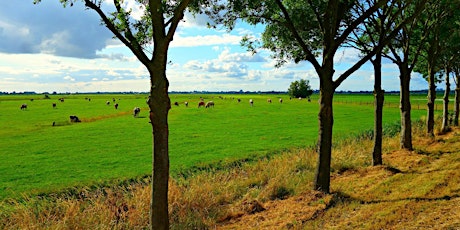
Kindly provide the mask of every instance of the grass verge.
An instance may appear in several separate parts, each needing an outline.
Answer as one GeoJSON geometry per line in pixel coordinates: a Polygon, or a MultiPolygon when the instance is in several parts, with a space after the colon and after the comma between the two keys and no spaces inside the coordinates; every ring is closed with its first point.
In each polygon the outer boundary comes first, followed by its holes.
{"type": "MultiPolygon", "coordinates": [[[[370,167],[372,140],[361,134],[358,139],[340,140],[333,147],[331,194],[324,194],[311,190],[316,162],[316,154],[313,148],[303,148],[291,149],[269,157],[202,171],[197,170],[180,179],[171,180],[169,197],[171,229],[281,229],[285,228],[304,229],[404,229],[412,228],[460,229],[460,130],[454,127],[451,132],[431,138],[424,137],[422,123],[414,125],[414,151],[399,150],[399,136],[386,136],[384,142],[384,166],[370,167]]],[[[133,183],[89,189],[82,189],[69,195],[60,195],[4,201],[0,206],[0,229],[141,229],[148,227],[148,214],[150,191],[147,177],[133,183]]]]}

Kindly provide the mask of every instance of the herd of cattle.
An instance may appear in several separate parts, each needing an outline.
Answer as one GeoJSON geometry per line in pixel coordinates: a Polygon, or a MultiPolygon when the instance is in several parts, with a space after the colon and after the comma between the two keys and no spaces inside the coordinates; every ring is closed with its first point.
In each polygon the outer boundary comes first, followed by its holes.
{"type": "MultiPolygon", "coordinates": [[[[215,106],[215,105],[214,101],[209,101],[205,102],[203,98],[200,98],[200,100],[198,103],[198,108],[202,107],[206,108],[210,108],[215,106]]],[[[141,111],[140,107],[134,107],[133,112],[133,117],[138,117],[141,111]]],[[[70,122],[81,122],[81,120],[75,115],[70,115],[69,118],[70,118],[70,122]]],[[[114,104],[114,109],[118,109],[119,105],[120,104],[116,103],[116,99],[112,97],[112,100],[114,104]]],[[[21,110],[27,110],[27,104],[23,103],[20,107],[21,110]]],[[[253,99],[249,99],[249,104],[251,107],[254,106],[254,101],[253,99]]],[[[54,101],[52,104],[52,108],[56,108],[58,106],[57,105],[54,101]]],[[[187,108],[189,104],[189,102],[185,101],[184,104],[187,108]]],[[[110,100],[106,101],[106,105],[110,105],[111,104],[110,100]]],[[[283,98],[279,98],[279,103],[283,103],[283,98]]],[[[272,103],[272,101],[269,97],[267,100],[268,103],[272,103]]],[[[176,106],[180,106],[178,102],[174,102],[175,107],[176,106]]],[[[64,102],[64,98],[57,99],[61,102],[64,102]]],[[[237,98],[237,102],[240,103],[241,99],[237,98]]],[[[91,101],[91,99],[89,98],[85,98],[85,100],[91,101]]],[[[218,97],[222,99],[224,98],[220,97],[218,97]]],[[[33,101],[33,99],[30,100],[33,101]]],[[[147,103],[148,105],[148,100],[147,103]]]]}

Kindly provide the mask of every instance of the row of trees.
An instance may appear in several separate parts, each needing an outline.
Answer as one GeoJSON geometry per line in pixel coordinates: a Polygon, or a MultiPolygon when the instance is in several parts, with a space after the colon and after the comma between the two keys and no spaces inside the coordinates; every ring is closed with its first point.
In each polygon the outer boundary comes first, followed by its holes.
{"type": "MultiPolygon", "coordinates": [[[[106,27],[122,42],[126,45],[146,68],[150,75],[150,98],[149,102],[153,139],[153,157],[152,188],[150,217],[152,229],[168,229],[169,225],[167,196],[168,192],[169,166],[168,142],[169,138],[168,115],[170,104],[166,72],[168,49],[186,9],[194,13],[206,13],[214,21],[213,26],[222,25],[231,30],[239,20],[252,24],[261,24],[265,26],[261,40],[257,41],[247,37],[241,42],[255,53],[259,48],[271,50],[278,67],[289,61],[307,61],[311,63],[319,77],[320,85],[319,133],[318,140],[318,162],[314,185],[314,189],[328,193],[330,188],[330,174],[333,119],[333,95],[338,86],[369,60],[375,67],[375,142],[373,156],[375,166],[382,163],[381,153],[382,139],[382,112],[384,92],[381,86],[381,66],[382,58],[390,58],[400,69],[401,101],[401,148],[412,149],[410,109],[410,77],[415,68],[426,76],[429,83],[427,134],[433,135],[434,116],[433,109],[435,94],[435,84],[443,72],[449,89],[448,75],[455,71],[458,84],[459,60],[459,17],[457,11],[460,1],[450,0],[262,0],[180,0],[176,1],[164,0],[135,0],[144,8],[144,16],[138,20],[130,16],[130,11],[122,7],[123,0],[113,0],[114,8],[112,12],[105,12],[101,6],[104,0],[59,0],[65,5],[73,6],[75,2],[83,2],[87,8],[96,12],[101,18],[106,27]],[[354,47],[361,50],[362,54],[357,62],[345,71],[339,74],[334,70],[334,58],[338,50],[345,47],[354,47]]],[[[460,90],[457,86],[457,100],[460,90]]],[[[458,122],[458,102],[456,112],[458,122]]],[[[447,95],[443,101],[448,102],[447,95]]]]}

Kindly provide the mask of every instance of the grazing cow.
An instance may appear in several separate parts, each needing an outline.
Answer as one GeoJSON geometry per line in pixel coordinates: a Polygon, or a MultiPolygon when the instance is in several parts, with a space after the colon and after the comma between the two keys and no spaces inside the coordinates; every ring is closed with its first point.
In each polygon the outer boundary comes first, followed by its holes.
{"type": "Polygon", "coordinates": [[[205,108],[214,107],[214,102],[212,101],[210,101],[206,103],[205,108]]]}
{"type": "Polygon", "coordinates": [[[56,106],[56,103],[52,103],[52,107],[55,108],[56,108],[57,104],[56,106]]]}
{"type": "Polygon", "coordinates": [[[133,116],[136,117],[138,116],[140,112],[140,108],[139,107],[135,107],[133,110],[133,116]]]}
{"type": "Polygon", "coordinates": [[[118,109],[119,104],[117,103],[114,105],[115,109],[118,109]]]}
{"type": "Polygon", "coordinates": [[[268,104],[269,103],[272,103],[272,100],[271,99],[267,99],[268,104]]]}
{"type": "Polygon", "coordinates": [[[280,97],[279,101],[282,105],[283,102],[283,99],[281,98],[280,97]]]}
{"type": "Polygon", "coordinates": [[[70,118],[70,122],[81,122],[81,121],[77,116],[73,115],[69,116],[70,118]]]}
{"type": "Polygon", "coordinates": [[[205,102],[204,101],[200,101],[198,104],[198,108],[200,108],[202,105],[204,107],[205,106],[205,102]]]}
{"type": "Polygon", "coordinates": [[[106,105],[110,105],[110,101],[106,101],[106,105]]]}
{"type": "Polygon", "coordinates": [[[27,103],[26,105],[25,103],[21,105],[20,109],[23,110],[27,109],[27,103]]]}
{"type": "Polygon", "coordinates": [[[188,102],[186,102],[188,101],[184,102],[185,106],[188,107],[188,102]]]}
{"type": "Polygon", "coordinates": [[[239,98],[237,100],[239,104],[241,101],[241,99],[239,98]]]}
{"type": "Polygon", "coordinates": [[[175,107],[176,106],[179,106],[179,103],[178,102],[174,102],[175,107]]]}
{"type": "Polygon", "coordinates": [[[60,98],[58,99],[60,102],[64,102],[64,98],[60,98]]]}
{"type": "Polygon", "coordinates": [[[253,105],[253,99],[250,99],[249,102],[252,107],[253,105]]]}

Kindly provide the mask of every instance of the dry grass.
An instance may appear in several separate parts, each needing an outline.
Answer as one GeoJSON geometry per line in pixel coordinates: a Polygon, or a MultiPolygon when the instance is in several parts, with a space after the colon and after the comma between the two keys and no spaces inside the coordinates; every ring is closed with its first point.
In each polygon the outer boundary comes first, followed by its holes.
{"type": "MultiPolygon", "coordinates": [[[[324,194],[311,190],[314,171],[316,164],[316,154],[313,149],[295,149],[257,162],[247,163],[222,171],[201,172],[188,178],[171,180],[169,197],[171,225],[171,229],[377,229],[460,229],[460,130],[455,128],[452,132],[432,138],[427,138],[422,134],[423,130],[414,126],[414,151],[399,150],[399,138],[385,138],[384,143],[384,166],[371,167],[371,154],[372,142],[365,138],[339,142],[333,149],[331,188],[331,194],[324,194]]],[[[127,187],[102,188],[95,190],[82,190],[76,195],[63,194],[50,196],[45,198],[26,198],[20,201],[8,200],[0,204],[0,229],[144,229],[148,227],[148,215],[150,191],[147,180],[127,187]]]]}

